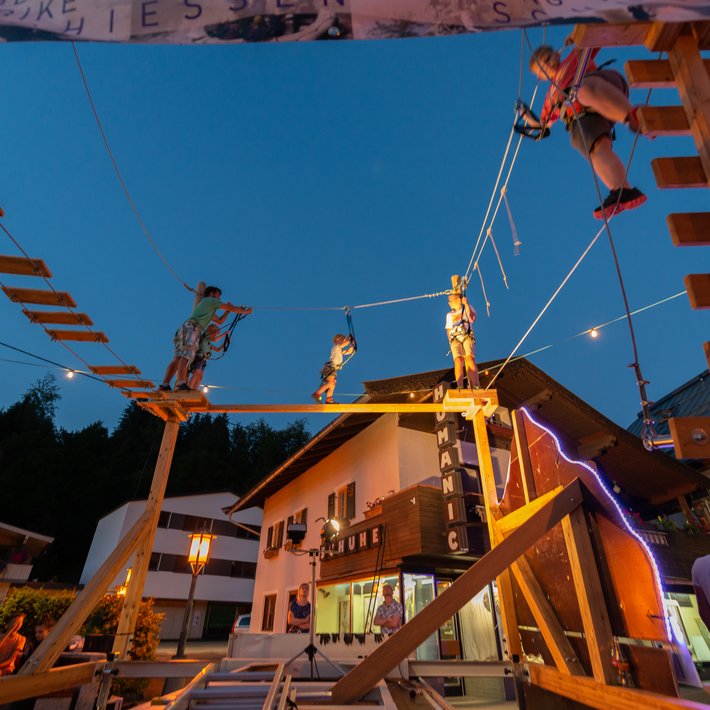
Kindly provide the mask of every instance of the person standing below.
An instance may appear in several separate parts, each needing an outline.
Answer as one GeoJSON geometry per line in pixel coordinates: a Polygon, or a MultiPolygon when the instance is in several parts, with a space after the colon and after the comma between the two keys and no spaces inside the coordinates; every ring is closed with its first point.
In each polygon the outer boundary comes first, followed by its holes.
{"type": "Polygon", "coordinates": [[[344,355],[351,352],[354,346],[352,338],[341,334],[336,334],[333,339],[333,345],[329,359],[324,365],[321,371],[321,386],[312,394],[312,398],[320,404],[321,402],[321,397],[325,392],[326,396],[325,404],[334,404],[333,395],[335,390],[337,378],[337,372],[342,368],[343,364],[344,355]]]}
{"type": "Polygon", "coordinates": [[[311,605],[309,599],[309,595],[310,587],[308,583],[302,583],[299,588],[296,597],[291,601],[289,605],[287,621],[287,629],[289,633],[309,633],[311,620],[311,605]]]}
{"type": "Polygon", "coordinates": [[[450,293],[448,300],[450,310],[447,314],[445,327],[449,341],[451,353],[453,357],[456,383],[458,388],[462,389],[464,385],[464,369],[468,378],[469,388],[479,388],[479,375],[475,360],[475,339],[473,331],[473,323],[476,319],[476,313],[469,303],[466,297],[460,293],[450,293]]]}
{"type": "Polygon", "coordinates": [[[393,590],[390,584],[385,584],[382,590],[384,601],[377,609],[373,623],[380,627],[381,633],[389,636],[393,634],[401,628],[403,621],[403,608],[401,604],[393,599],[393,590]]]}
{"type": "Polygon", "coordinates": [[[571,143],[591,164],[598,177],[610,191],[604,202],[593,211],[595,219],[607,219],[623,211],[637,208],[646,202],[647,196],[627,182],[625,166],[612,149],[615,123],[625,123],[633,132],[640,132],[636,109],[629,101],[629,87],[624,77],[616,70],[598,69],[593,60],[599,49],[593,50],[587,67],[578,85],[570,107],[568,100],[584,50],[576,47],[564,61],[559,52],[544,44],[533,52],[530,59],[530,70],[540,81],[552,81],[538,121],[526,106],[520,106],[518,110],[530,127],[544,130],[558,119],[562,119],[570,135],[571,143]]]}
{"type": "Polygon", "coordinates": [[[5,633],[0,638],[0,676],[10,675],[14,673],[18,659],[21,657],[26,643],[26,637],[19,633],[25,619],[25,614],[20,614],[11,618],[5,633]]]}
{"type": "Polygon", "coordinates": [[[211,322],[221,325],[226,319],[229,311],[236,314],[250,314],[253,309],[221,301],[222,290],[215,286],[209,286],[205,289],[203,298],[196,304],[191,315],[177,330],[174,337],[175,355],[167,367],[163,381],[159,386],[159,390],[167,391],[171,389],[170,384],[173,376],[177,373],[175,390],[180,391],[189,391],[191,387],[187,384],[188,374],[188,367],[196,355],[200,338],[211,322]],[[220,316],[215,315],[218,310],[224,311],[220,316]]]}

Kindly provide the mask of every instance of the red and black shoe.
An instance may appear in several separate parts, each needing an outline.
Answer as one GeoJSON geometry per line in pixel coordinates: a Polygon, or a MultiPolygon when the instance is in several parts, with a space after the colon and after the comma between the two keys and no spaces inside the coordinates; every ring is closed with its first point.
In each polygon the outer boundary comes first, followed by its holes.
{"type": "Polygon", "coordinates": [[[603,220],[605,216],[607,220],[621,212],[638,208],[647,201],[647,196],[636,188],[623,188],[611,190],[609,194],[602,204],[594,210],[593,215],[596,219],[603,220]]]}

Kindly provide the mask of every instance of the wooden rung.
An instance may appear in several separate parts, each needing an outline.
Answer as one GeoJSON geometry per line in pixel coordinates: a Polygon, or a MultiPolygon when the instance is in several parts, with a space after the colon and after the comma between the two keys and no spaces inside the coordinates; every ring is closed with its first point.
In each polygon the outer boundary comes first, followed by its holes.
{"type": "Polygon", "coordinates": [[[91,372],[98,375],[137,375],[141,374],[140,369],[135,366],[88,366],[91,372]]]}
{"type": "Polygon", "coordinates": [[[664,136],[668,137],[687,136],[692,135],[686,114],[682,106],[649,106],[639,109],[638,118],[644,136],[651,138],[664,136]]]}
{"type": "Polygon", "coordinates": [[[34,276],[45,277],[50,278],[52,275],[45,263],[39,259],[30,259],[26,257],[19,257],[0,255],[0,273],[34,276]]]}
{"type": "Polygon", "coordinates": [[[47,332],[53,340],[59,340],[72,341],[93,342],[108,343],[109,341],[106,335],[102,332],[83,330],[60,330],[48,329],[47,332]]]}
{"type": "Polygon", "coordinates": [[[30,311],[23,308],[23,312],[31,321],[36,323],[74,325],[93,325],[93,321],[88,315],[81,313],[76,313],[69,311],[30,311]]]}
{"type": "Polygon", "coordinates": [[[710,212],[696,212],[694,213],[673,213],[667,216],[667,223],[674,246],[710,246],[710,212]]]}
{"type": "Polygon", "coordinates": [[[675,457],[679,459],[710,459],[710,417],[680,417],[668,419],[670,433],[673,440],[675,457]]]}
{"type": "Polygon", "coordinates": [[[155,385],[152,381],[137,379],[107,379],[106,381],[111,387],[126,388],[150,389],[155,387],[155,385]]]}
{"type": "MultiPolygon", "coordinates": [[[[624,67],[626,75],[630,88],[675,88],[676,84],[669,60],[630,60],[625,63],[624,67]]],[[[706,72],[710,75],[710,59],[705,59],[704,64],[706,72]]]]}
{"type": "Polygon", "coordinates": [[[662,189],[695,188],[708,187],[709,185],[699,157],[685,157],[654,158],[651,163],[658,188],[662,189]]]}
{"type": "Polygon", "coordinates": [[[691,307],[694,309],[705,309],[710,308],[710,274],[689,274],[684,277],[684,281],[688,295],[691,307]]]}
{"type": "Polygon", "coordinates": [[[11,301],[16,302],[32,304],[76,307],[76,304],[70,294],[65,292],[57,292],[48,290],[2,287],[2,289],[11,301]]]}

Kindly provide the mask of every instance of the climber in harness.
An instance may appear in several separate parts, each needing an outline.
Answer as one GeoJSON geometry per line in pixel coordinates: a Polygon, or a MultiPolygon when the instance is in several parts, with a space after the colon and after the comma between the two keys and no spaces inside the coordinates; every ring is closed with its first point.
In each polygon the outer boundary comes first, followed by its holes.
{"type": "Polygon", "coordinates": [[[450,310],[447,314],[445,326],[450,345],[450,349],[454,360],[454,368],[457,387],[463,390],[464,382],[464,368],[467,376],[469,388],[479,388],[479,375],[475,360],[475,339],[472,325],[476,318],[476,313],[469,303],[465,295],[460,292],[454,292],[449,295],[448,300],[450,310]]]}
{"type": "Polygon", "coordinates": [[[647,200],[647,196],[627,182],[625,166],[612,149],[615,123],[623,123],[634,132],[640,133],[637,110],[629,101],[629,87],[623,76],[616,71],[596,66],[593,60],[599,49],[594,49],[585,57],[585,50],[577,48],[563,61],[559,52],[548,46],[541,46],[532,53],[530,60],[530,70],[541,81],[550,80],[552,84],[549,89],[539,118],[524,104],[518,100],[516,108],[520,116],[528,125],[517,124],[516,129],[525,135],[539,139],[549,135],[549,126],[560,118],[564,122],[573,146],[589,159],[596,174],[610,191],[604,202],[593,211],[596,219],[610,218],[615,214],[641,206],[647,200]]]}

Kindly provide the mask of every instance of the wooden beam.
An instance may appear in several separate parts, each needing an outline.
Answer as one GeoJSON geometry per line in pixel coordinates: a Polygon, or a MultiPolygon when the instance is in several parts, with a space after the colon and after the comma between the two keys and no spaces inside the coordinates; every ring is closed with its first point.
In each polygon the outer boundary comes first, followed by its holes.
{"type": "Polygon", "coordinates": [[[20,675],[0,677],[0,703],[4,705],[25,699],[36,698],[52,693],[77,687],[91,682],[97,672],[105,665],[105,661],[91,661],[50,669],[48,672],[34,675],[20,675]]]}
{"type": "MultiPolygon", "coordinates": [[[[630,60],[625,63],[624,67],[626,75],[630,88],[676,88],[675,80],[669,60],[630,60]]],[[[704,59],[703,62],[706,73],[710,74],[710,59],[704,59]]]]}
{"type": "Polygon", "coordinates": [[[666,219],[674,246],[710,246],[710,212],[694,212],[692,213],[673,213],[668,215],[666,219]]]}
{"type": "Polygon", "coordinates": [[[671,436],[673,440],[676,459],[710,459],[710,417],[678,417],[668,419],[671,436]]]}
{"type": "Polygon", "coordinates": [[[679,93],[706,178],[710,175],[710,77],[707,73],[695,38],[689,34],[678,38],[668,56],[678,88],[679,93]]]}
{"type": "Polygon", "coordinates": [[[69,293],[65,292],[57,292],[49,290],[3,287],[1,288],[11,301],[20,303],[31,304],[62,306],[74,308],[77,305],[69,293]]]}
{"type": "Polygon", "coordinates": [[[107,379],[106,381],[111,387],[126,388],[134,388],[147,389],[154,388],[155,384],[151,381],[138,379],[107,379]]]}
{"type": "Polygon", "coordinates": [[[577,454],[579,458],[584,460],[594,458],[609,449],[614,447],[618,444],[618,440],[615,435],[602,431],[598,431],[594,433],[581,438],[577,442],[577,454]]]}
{"type": "Polygon", "coordinates": [[[636,46],[643,44],[651,27],[651,23],[645,22],[637,23],[621,23],[615,24],[605,23],[583,24],[576,25],[572,34],[572,41],[578,47],[586,48],[636,46]]]}
{"type": "Polygon", "coordinates": [[[707,710],[707,704],[684,700],[646,691],[617,686],[604,685],[589,677],[571,676],[561,673],[555,669],[541,664],[528,664],[526,670],[531,684],[577,702],[584,706],[601,710],[638,710],[642,707],[646,710],[677,710],[683,708],[689,710],[707,710]]]}
{"type": "Polygon", "coordinates": [[[140,542],[132,563],[132,572],[126,591],[113,647],[113,651],[121,658],[126,658],[135,627],[141,602],[156,530],[162,506],[179,429],[179,421],[173,418],[166,422],[144,514],[148,519],[146,533],[140,542]]]}
{"type": "Polygon", "coordinates": [[[706,359],[708,363],[708,367],[710,370],[710,341],[706,341],[704,344],[704,351],[706,359]]]}
{"type": "Polygon", "coordinates": [[[66,647],[72,637],[79,629],[117,575],[131,557],[136,547],[147,534],[148,526],[151,521],[148,513],[144,513],[129,530],[84,588],[76,597],[72,604],[55,625],[47,638],[37,648],[20,670],[19,675],[39,674],[50,670],[66,647]]]}
{"type": "Polygon", "coordinates": [[[331,690],[332,701],[337,704],[353,702],[359,699],[447,620],[505,569],[526,550],[582,502],[582,492],[579,482],[575,480],[558,495],[501,543],[492,549],[462,575],[444,592],[429,603],[416,615],[415,619],[407,623],[335,684],[331,690]]]}
{"type": "Polygon", "coordinates": [[[639,109],[637,114],[643,135],[648,138],[665,137],[681,137],[691,135],[691,131],[685,111],[682,106],[647,106],[639,109]]]}
{"type": "Polygon", "coordinates": [[[79,330],[65,330],[47,329],[47,332],[53,340],[106,343],[110,342],[104,333],[99,331],[79,330]]]}
{"type": "Polygon", "coordinates": [[[553,394],[551,390],[547,388],[545,388],[534,395],[528,398],[521,403],[520,402],[519,408],[523,408],[531,410],[537,410],[544,402],[548,401],[552,398],[553,394]]]}
{"type": "Polygon", "coordinates": [[[514,576],[533,615],[556,666],[563,673],[574,675],[586,675],[586,674],[551,605],[547,599],[529,564],[523,554],[511,567],[514,576]]]}
{"type": "Polygon", "coordinates": [[[684,281],[690,304],[692,309],[705,309],[710,308],[710,274],[689,274],[684,277],[684,281]]]}
{"type": "Polygon", "coordinates": [[[92,319],[86,314],[69,311],[30,311],[23,308],[22,311],[27,318],[34,323],[73,325],[85,325],[89,326],[93,325],[92,319]]]}
{"type": "Polygon", "coordinates": [[[91,372],[98,375],[137,375],[141,374],[140,369],[135,366],[115,366],[88,366],[91,372]]]}
{"type": "Polygon", "coordinates": [[[644,39],[643,44],[649,51],[656,52],[668,51],[673,47],[683,31],[688,26],[684,23],[652,22],[644,39]]]}
{"type": "Polygon", "coordinates": [[[617,682],[615,670],[611,666],[611,654],[613,646],[613,635],[607,608],[584,510],[580,507],[562,520],[562,527],[584,630],[594,678],[597,682],[611,685],[617,682]]]}
{"type": "Polygon", "coordinates": [[[527,438],[526,434],[524,416],[522,412],[518,410],[512,410],[511,415],[516,446],[516,452],[523,488],[523,492],[526,503],[530,503],[531,500],[537,498],[537,494],[527,438]]]}
{"type": "Polygon", "coordinates": [[[495,521],[496,528],[501,537],[507,537],[512,531],[516,529],[538,510],[543,507],[552,499],[561,492],[563,486],[558,486],[536,498],[526,505],[521,507],[502,517],[495,521]]]}
{"type": "Polygon", "coordinates": [[[52,275],[45,262],[39,259],[32,259],[25,257],[17,257],[4,255],[0,255],[0,273],[42,277],[51,278],[52,275]]]}
{"type": "Polygon", "coordinates": [[[658,189],[697,188],[708,187],[708,180],[699,157],[689,156],[685,157],[676,157],[654,158],[651,163],[658,189]]]}

